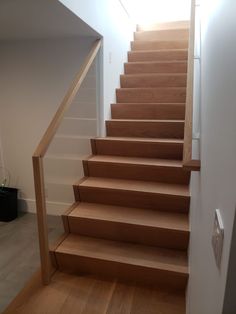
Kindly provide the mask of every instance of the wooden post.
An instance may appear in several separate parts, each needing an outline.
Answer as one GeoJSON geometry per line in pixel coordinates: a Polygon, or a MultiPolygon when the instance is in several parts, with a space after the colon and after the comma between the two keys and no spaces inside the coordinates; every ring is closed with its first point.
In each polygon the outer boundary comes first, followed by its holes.
{"type": "Polygon", "coordinates": [[[200,160],[192,160],[192,139],[193,117],[193,100],[194,78],[194,56],[195,34],[195,0],[191,0],[191,17],[190,24],[189,39],[188,60],[187,81],[186,96],[185,119],[184,141],[183,154],[183,166],[185,170],[194,171],[200,171],[200,160]]]}
{"type": "Polygon", "coordinates": [[[43,161],[41,157],[33,156],[33,162],[34,178],[35,186],[36,204],[37,216],[38,228],[39,242],[40,254],[41,264],[42,280],[43,284],[47,285],[50,281],[51,269],[52,267],[50,259],[49,250],[48,232],[47,221],[46,204],[44,184],[43,161]]]}

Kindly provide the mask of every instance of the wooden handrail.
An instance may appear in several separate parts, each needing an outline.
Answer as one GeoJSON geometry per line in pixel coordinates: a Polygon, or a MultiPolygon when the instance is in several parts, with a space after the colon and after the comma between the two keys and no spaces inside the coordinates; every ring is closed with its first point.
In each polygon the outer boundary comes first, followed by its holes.
{"type": "Polygon", "coordinates": [[[192,159],[192,141],[193,119],[193,100],[194,78],[194,56],[195,34],[195,0],[192,0],[191,5],[191,14],[190,25],[189,38],[188,61],[187,84],[186,96],[185,119],[184,139],[183,156],[183,167],[187,170],[200,170],[200,160],[196,160],[192,159]]]}
{"type": "Polygon", "coordinates": [[[62,102],[53,118],[41,140],[35,151],[34,156],[43,157],[45,154],[63,118],[65,113],[69,108],[75,97],[83,81],[87,74],[89,69],[95,58],[101,46],[101,41],[99,38],[94,44],[84,63],[79,72],[76,76],[70,87],[67,92],[62,102]]]}
{"type": "Polygon", "coordinates": [[[32,158],[33,162],[34,180],[36,200],[36,206],[38,226],[39,242],[41,265],[42,280],[43,284],[49,284],[51,276],[54,270],[51,262],[49,250],[48,228],[47,223],[47,215],[45,191],[43,164],[43,158],[55,134],[63,119],[66,112],[69,108],[73,101],[97,54],[101,46],[101,40],[97,40],[94,44],[91,50],[81,68],[67,92],[64,98],[45,133],[36,149],[32,158]]]}

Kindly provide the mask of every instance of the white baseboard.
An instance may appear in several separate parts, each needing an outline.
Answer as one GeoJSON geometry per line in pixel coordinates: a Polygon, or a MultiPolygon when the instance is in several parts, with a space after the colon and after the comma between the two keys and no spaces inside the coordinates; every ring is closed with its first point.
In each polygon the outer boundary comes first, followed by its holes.
{"type": "MultiPolygon", "coordinates": [[[[71,204],[69,203],[56,202],[48,201],[47,203],[46,201],[47,209],[47,214],[51,215],[55,215],[57,216],[63,214],[70,205],[71,207],[71,204]]],[[[36,203],[35,199],[18,199],[18,207],[19,211],[32,213],[36,213],[36,203]]]]}

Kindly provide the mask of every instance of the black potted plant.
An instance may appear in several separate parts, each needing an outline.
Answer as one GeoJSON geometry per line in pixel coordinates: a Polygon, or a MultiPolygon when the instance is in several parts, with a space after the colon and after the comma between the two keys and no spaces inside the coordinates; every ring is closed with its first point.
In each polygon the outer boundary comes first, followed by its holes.
{"type": "Polygon", "coordinates": [[[0,221],[8,222],[13,220],[17,217],[18,213],[17,208],[17,189],[8,186],[10,181],[10,175],[8,171],[4,168],[0,166],[0,221]]]}

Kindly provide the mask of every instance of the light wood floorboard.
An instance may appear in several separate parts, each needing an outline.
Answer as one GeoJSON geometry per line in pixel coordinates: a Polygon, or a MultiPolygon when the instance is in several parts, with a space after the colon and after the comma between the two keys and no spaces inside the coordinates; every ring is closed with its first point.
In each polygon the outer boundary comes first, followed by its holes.
{"type": "Polygon", "coordinates": [[[57,314],[61,313],[70,314],[185,314],[185,297],[183,292],[159,289],[156,287],[150,287],[138,285],[134,283],[124,283],[113,280],[113,281],[93,277],[85,275],[76,276],[59,272],[56,272],[49,287],[40,285],[40,277],[38,273],[35,274],[23,290],[19,295],[6,310],[2,314],[57,314]]]}
{"type": "MultiPolygon", "coordinates": [[[[12,300],[19,292],[35,271],[39,268],[40,262],[39,258],[38,237],[36,214],[21,213],[18,218],[11,222],[6,223],[4,222],[0,222],[0,313],[12,300]]],[[[54,241],[59,235],[63,231],[60,217],[50,216],[48,217],[49,235],[50,241],[54,241]]]]}

